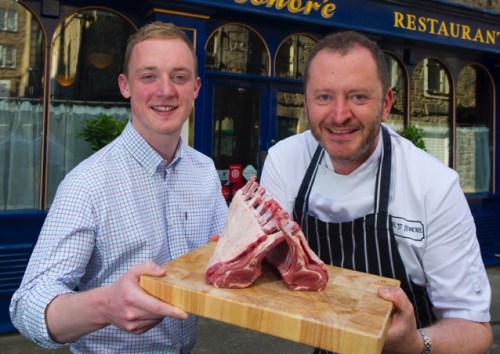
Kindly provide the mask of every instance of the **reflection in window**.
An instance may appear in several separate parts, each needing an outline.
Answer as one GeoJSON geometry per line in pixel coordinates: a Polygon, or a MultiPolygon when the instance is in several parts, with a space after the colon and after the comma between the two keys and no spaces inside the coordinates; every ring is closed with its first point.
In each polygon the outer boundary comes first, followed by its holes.
{"type": "MultiPolygon", "coordinates": [[[[17,32],[18,28],[18,13],[19,9],[14,5],[13,6],[14,1],[6,1],[4,0],[0,2],[0,31],[4,31],[17,32]]],[[[22,12],[26,10],[21,10],[22,12]]]]}
{"type": "Polygon", "coordinates": [[[45,52],[45,41],[41,27],[34,16],[25,8],[16,1],[10,0],[0,0],[0,54],[2,66],[0,72],[0,210],[39,209],[40,162],[42,122],[42,101],[43,91],[42,82],[45,52]]]}
{"type": "Polygon", "coordinates": [[[275,66],[275,75],[279,77],[297,79],[303,79],[303,73],[307,59],[312,48],[317,41],[308,36],[300,34],[295,34],[285,39],[280,45],[277,52],[275,66]]]}
{"type": "Polygon", "coordinates": [[[451,100],[450,95],[450,87],[448,74],[444,67],[439,61],[432,59],[425,59],[416,65],[413,75],[412,85],[411,123],[424,130],[424,141],[428,152],[440,160],[446,165],[450,165],[449,161],[450,151],[450,104],[451,100]]]}
{"type": "Polygon", "coordinates": [[[243,168],[250,165],[257,169],[260,113],[259,115],[260,99],[259,91],[242,87],[238,88],[216,87],[214,92],[213,153],[213,157],[217,170],[228,170],[230,164],[241,164],[243,168]]]}
{"type": "Polygon", "coordinates": [[[277,121],[277,140],[281,140],[293,135],[300,133],[308,129],[308,124],[303,106],[304,106],[304,95],[301,93],[278,92],[277,121]]]}
{"type": "Polygon", "coordinates": [[[48,181],[48,204],[52,201],[59,183],[66,174],[81,161],[93,152],[88,144],[82,139],[77,137],[86,119],[102,114],[108,114],[117,119],[129,119],[128,102],[121,96],[117,81],[120,72],[128,36],[136,30],[128,21],[113,12],[99,9],[87,9],[75,13],[62,21],[56,29],[52,42],[52,52],[51,83],[52,91],[50,123],[48,181]]]}
{"type": "Polygon", "coordinates": [[[491,191],[493,153],[493,94],[491,82],[481,68],[469,64],[460,72],[457,83],[456,130],[456,169],[459,174],[462,189],[467,193],[487,192],[491,191]]]}
{"type": "Polygon", "coordinates": [[[389,54],[385,54],[388,61],[388,68],[390,77],[390,81],[393,93],[394,100],[387,124],[396,131],[401,131],[405,125],[405,118],[407,110],[407,98],[408,94],[407,89],[407,79],[404,73],[402,64],[389,54]]]}
{"type": "Polygon", "coordinates": [[[205,61],[205,69],[212,70],[243,74],[251,74],[265,76],[269,75],[269,55],[262,38],[253,31],[242,25],[230,24],[221,27],[214,32],[207,41],[205,61]]]}
{"type": "Polygon", "coordinates": [[[0,45],[0,68],[15,68],[16,66],[16,53],[17,49],[15,46],[9,45],[0,45]]]}

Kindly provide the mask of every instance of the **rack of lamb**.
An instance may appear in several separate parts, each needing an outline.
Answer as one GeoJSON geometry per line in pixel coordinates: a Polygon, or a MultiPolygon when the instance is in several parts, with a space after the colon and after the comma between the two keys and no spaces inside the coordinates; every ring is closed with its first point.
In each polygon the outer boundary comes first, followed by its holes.
{"type": "Polygon", "coordinates": [[[286,285],[293,290],[321,291],[325,289],[328,283],[328,273],[325,265],[309,247],[307,241],[298,224],[292,220],[287,212],[256,181],[256,177],[252,177],[234,196],[230,204],[227,224],[206,267],[205,282],[219,288],[244,288],[249,286],[262,274],[262,263],[264,259],[272,265],[277,268],[286,285]]]}

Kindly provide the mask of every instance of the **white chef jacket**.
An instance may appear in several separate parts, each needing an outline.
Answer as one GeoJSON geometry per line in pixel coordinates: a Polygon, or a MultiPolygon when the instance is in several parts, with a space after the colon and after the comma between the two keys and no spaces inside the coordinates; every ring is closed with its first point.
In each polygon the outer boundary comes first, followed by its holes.
{"type": "MultiPolygon", "coordinates": [[[[389,212],[393,220],[393,228],[400,253],[408,275],[415,284],[426,287],[437,318],[461,318],[479,322],[490,322],[491,289],[481,256],[473,218],[464,195],[460,187],[457,173],[387,127],[390,133],[392,146],[392,162],[389,212]]],[[[378,163],[382,148],[382,137],[380,131],[378,146],[370,158],[356,170],[347,176],[336,174],[327,153],[320,165],[309,199],[309,213],[325,222],[343,222],[352,220],[373,212],[375,185],[378,163]]],[[[262,186],[292,215],[296,196],[307,169],[318,144],[309,130],[281,141],[269,149],[260,181],[262,186]]]]}

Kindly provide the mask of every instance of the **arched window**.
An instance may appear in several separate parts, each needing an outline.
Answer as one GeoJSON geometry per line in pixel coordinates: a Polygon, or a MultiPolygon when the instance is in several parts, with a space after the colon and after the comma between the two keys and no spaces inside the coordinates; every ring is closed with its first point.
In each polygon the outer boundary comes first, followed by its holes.
{"type": "Polygon", "coordinates": [[[443,64],[437,60],[433,59],[424,59],[416,65],[413,75],[411,91],[411,123],[422,129],[424,133],[424,141],[428,152],[440,160],[446,165],[450,165],[450,136],[451,116],[450,112],[451,96],[451,91],[449,74],[443,64]]]}
{"type": "MultiPolygon", "coordinates": [[[[281,78],[303,80],[305,65],[311,49],[316,44],[317,40],[307,35],[301,34],[293,34],[282,41],[278,48],[275,59],[275,76],[281,78]]],[[[277,94],[277,116],[276,139],[278,141],[295,134],[303,132],[309,128],[304,109],[304,94],[301,92],[289,92],[285,90],[279,90],[277,94]]]]}
{"type": "Polygon", "coordinates": [[[493,120],[493,88],[491,79],[481,67],[476,65],[468,65],[460,71],[457,83],[456,104],[456,169],[460,176],[461,188],[467,193],[492,192],[493,150],[493,133],[494,129],[493,120]]]}
{"type": "Polygon", "coordinates": [[[269,76],[269,53],[261,37],[253,30],[245,26],[237,24],[228,24],[218,28],[209,38],[205,50],[205,68],[208,70],[213,70],[243,74],[250,74],[264,76],[269,76]]]}
{"type": "Polygon", "coordinates": [[[394,99],[393,105],[388,119],[386,123],[396,131],[400,131],[404,128],[407,114],[408,91],[407,84],[408,81],[404,67],[399,60],[391,54],[385,53],[388,63],[388,68],[390,77],[390,81],[393,93],[394,99]]]}
{"type": "Polygon", "coordinates": [[[41,137],[43,117],[42,101],[46,40],[40,24],[29,10],[15,0],[0,0],[0,167],[0,210],[38,209],[40,201],[40,185],[41,137]]]}
{"type": "Polygon", "coordinates": [[[282,78],[303,79],[303,73],[307,59],[309,55],[310,51],[317,41],[311,37],[303,34],[293,34],[285,39],[278,48],[275,60],[275,76],[282,78]]]}
{"type": "Polygon", "coordinates": [[[122,17],[114,12],[101,9],[85,9],[76,12],[62,20],[56,29],[52,40],[51,69],[50,132],[48,150],[48,204],[52,201],[59,183],[66,174],[81,161],[93,153],[89,144],[78,136],[87,119],[101,115],[109,115],[116,119],[129,119],[129,106],[127,101],[121,96],[117,81],[118,76],[121,72],[124,52],[129,35],[135,31],[134,26],[122,17]]]}

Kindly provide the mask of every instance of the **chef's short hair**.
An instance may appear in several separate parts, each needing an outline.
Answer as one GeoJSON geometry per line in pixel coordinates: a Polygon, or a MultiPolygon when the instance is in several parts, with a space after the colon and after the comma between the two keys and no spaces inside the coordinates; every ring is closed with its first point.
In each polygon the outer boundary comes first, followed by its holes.
{"type": "Polygon", "coordinates": [[[390,88],[390,79],[388,71],[387,58],[377,43],[373,41],[366,36],[358,32],[352,31],[340,31],[328,35],[318,41],[312,49],[306,62],[306,65],[304,71],[304,89],[310,77],[310,66],[313,59],[320,51],[325,49],[344,55],[348,53],[353,49],[357,47],[362,47],[369,50],[376,63],[379,78],[382,84],[382,88],[385,93],[390,88]]]}

